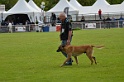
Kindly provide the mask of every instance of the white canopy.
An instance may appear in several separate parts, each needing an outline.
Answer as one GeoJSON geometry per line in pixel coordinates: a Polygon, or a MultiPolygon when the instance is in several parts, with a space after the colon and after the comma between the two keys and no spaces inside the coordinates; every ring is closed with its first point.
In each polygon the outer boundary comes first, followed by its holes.
{"type": "Polygon", "coordinates": [[[28,3],[31,7],[39,11],[41,11],[41,8],[40,8],[35,4],[33,0],[30,0],[28,3]]]}
{"type": "Polygon", "coordinates": [[[117,4],[111,5],[107,8],[107,13],[110,14],[120,14],[124,12],[124,0],[121,4],[117,4]]]}
{"type": "Polygon", "coordinates": [[[91,9],[91,12],[94,13],[98,13],[98,10],[101,9],[102,11],[102,13],[104,13],[108,12],[108,9],[110,5],[106,0],[97,0],[93,5],[91,9]]]}
{"type": "Polygon", "coordinates": [[[101,9],[102,10],[102,14],[119,14],[123,12],[124,12],[124,1],[120,4],[111,5],[105,0],[98,0],[91,6],[83,6],[81,10],[80,8],[79,14],[83,14],[90,15],[98,14],[98,10],[101,9]]]}
{"type": "Polygon", "coordinates": [[[69,3],[73,6],[79,10],[79,14],[82,13],[83,6],[76,0],[70,0],[70,2],[69,3]]]}
{"type": "Polygon", "coordinates": [[[55,6],[48,11],[47,10],[47,15],[51,15],[52,11],[53,12],[58,15],[60,13],[64,11],[64,8],[69,7],[69,14],[72,14],[70,15],[74,14],[78,14],[78,9],[77,9],[70,4],[67,0],[60,0],[55,6]]]}
{"type": "Polygon", "coordinates": [[[33,8],[39,12],[37,15],[37,20],[40,21],[44,21],[42,20],[40,19],[42,18],[43,20],[42,16],[43,18],[42,14],[43,16],[43,12],[42,9],[37,6],[34,2],[33,0],[29,0],[28,4],[33,8]]]}
{"type": "Polygon", "coordinates": [[[120,12],[124,12],[124,0],[119,6],[119,10],[120,12]]]}
{"type": "Polygon", "coordinates": [[[69,3],[73,6],[78,9],[81,9],[83,6],[76,0],[70,0],[70,2],[69,3]]]}
{"type": "Polygon", "coordinates": [[[108,9],[110,5],[106,0],[98,0],[91,6],[83,6],[83,8],[81,9],[79,14],[97,14],[99,9],[103,10],[102,11],[102,13],[104,13],[108,12],[108,9]]]}
{"type": "Polygon", "coordinates": [[[38,19],[37,15],[39,12],[39,11],[33,8],[24,0],[18,0],[18,1],[11,9],[4,13],[4,15],[3,19],[5,20],[5,19],[8,15],[15,14],[27,14],[31,22],[35,22],[36,20],[37,17],[38,19]]]}
{"type": "Polygon", "coordinates": [[[108,9],[108,13],[111,14],[115,14],[120,13],[120,8],[119,10],[120,4],[116,4],[114,5],[110,5],[110,7],[108,9]]]}

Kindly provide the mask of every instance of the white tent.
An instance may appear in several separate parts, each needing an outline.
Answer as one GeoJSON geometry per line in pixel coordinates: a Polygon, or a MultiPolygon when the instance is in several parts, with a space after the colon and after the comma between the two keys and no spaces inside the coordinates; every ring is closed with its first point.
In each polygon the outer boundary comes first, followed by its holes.
{"type": "Polygon", "coordinates": [[[79,10],[80,9],[83,7],[77,0],[70,0],[70,2],[69,3],[73,6],[79,10]]]}
{"type": "Polygon", "coordinates": [[[39,11],[41,11],[41,8],[40,8],[35,4],[33,0],[30,0],[28,3],[30,6],[39,11]]]}
{"type": "MultiPolygon", "coordinates": [[[[111,15],[115,14],[119,14],[124,13],[124,1],[120,4],[111,5],[105,0],[98,0],[91,6],[84,6],[80,9],[81,8],[77,8],[79,9],[79,16],[80,14],[87,15],[97,15],[98,14],[98,10],[101,9],[102,10],[102,14],[109,14],[109,15],[113,14],[111,15]]],[[[75,2],[75,6],[77,3],[75,1],[77,0],[70,0],[74,2],[75,2]]]]}
{"type": "Polygon", "coordinates": [[[49,15],[51,15],[52,11],[53,12],[57,15],[65,10],[64,9],[64,8],[69,7],[69,13],[70,15],[74,14],[78,14],[78,9],[77,9],[70,4],[67,0],[60,0],[55,6],[48,11],[47,12],[46,14],[49,15]]]}
{"type": "Polygon", "coordinates": [[[77,0],[70,0],[70,2],[69,3],[73,6],[79,10],[79,15],[82,11],[83,7],[77,0]]]}
{"type": "Polygon", "coordinates": [[[33,0],[29,0],[28,4],[33,8],[37,10],[38,11],[40,12],[36,15],[38,15],[38,19],[37,17],[38,21],[43,21],[40,19],[44,16],[42,16],[43,14],[43,10],[36,5],[33,0]]]}
{"type": "Polygon", "coordinates": [[[91,12],[91,7],[93,6],[83,6],[79,11],[79,15],[84,14],[90,14],[91,12]]]}
{"type": "Polygon", "coordinates": [[[5,19],[8,15],[17,14],[27,14],[31,22],[36,22],[37,17],[38,19],[37,15],[39,12],[39,11],[33,8],[24,0],[18,0],[18,1],[11,9],[4,13],[4,15],[3,19],[5,20],[5,19]]]}
{"type": "Polygon", "coordinates": [[[103,13],[109,12],[108,9],[110,5],[106,0],[97,0],[93,5],[91,9],[91,12],[94,13],[98,13],[98,10],[101,9],[102,10],[102,14],[103,13]]]}
{"type": "Polygon", "coordinates": [[[106,0],[98,0],[91,6],[83,6],[83,8],[81,9],[79,14],[97,14],[99,9],[103,10],[102,11],[102,13],[104,13],[108,12],[108,9],[110,5],[106,0]]]}
{"type": "Polygon", "coordinates": [[[109,14],[113,14],[111,15],[115,14],[115,15],[119,14],[124,13],[124,0],[121,4],[117,4],[111,5],[106,9],[108,10],[107,13],[109,14]]]}
{"type": "Polygon", "coordinates": [[[120,7],[119,9],[120,5],[121,4],[113,4],[115,5],[110,5],[110,7],[108,9],[108,13],[111,14],[115,14],[120,13],[120,7]]]}
{"type": "Polygon", "coordinates": [[[119,5],[118,9],[119,8],[118,10],[122,13],[124,13],[124,1],[119,5]]]}

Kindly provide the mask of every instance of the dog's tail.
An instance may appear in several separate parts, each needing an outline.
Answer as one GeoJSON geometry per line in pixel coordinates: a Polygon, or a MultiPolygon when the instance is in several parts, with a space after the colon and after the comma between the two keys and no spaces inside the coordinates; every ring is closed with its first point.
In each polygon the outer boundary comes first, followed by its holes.
{"type": "Polygon", "coordinates": [[[103,45],[99,46],[91,45],[93,47],[100,49],[104,48],[104,46],[103,45]]]}

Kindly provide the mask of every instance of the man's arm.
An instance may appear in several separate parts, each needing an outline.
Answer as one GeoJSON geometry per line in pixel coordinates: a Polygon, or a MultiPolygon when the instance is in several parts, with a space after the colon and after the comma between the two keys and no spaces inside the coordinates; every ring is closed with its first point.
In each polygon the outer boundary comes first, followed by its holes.
{"type": "Polygon", "coordinates": [[[68,34],[67,46],[68,45],[70,45],[70,43],[72,35],[72,31],[70,30],[68,34]]]}

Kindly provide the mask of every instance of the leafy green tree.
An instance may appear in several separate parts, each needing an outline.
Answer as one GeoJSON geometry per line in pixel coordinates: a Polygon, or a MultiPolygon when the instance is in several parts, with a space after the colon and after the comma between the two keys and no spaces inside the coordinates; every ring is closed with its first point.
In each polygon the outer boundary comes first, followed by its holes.
{"type": "Polygon", "coordinates": [[[13,5],[18,1],[16,0],[0,0],[1,5],[2,4],[5,4],[6,10],[11,9],[9,8],[13,7],[13,5]]]}
{"type": "Polygon", "coordinates": [[[119,4],[123,2],[123,0],[106,0],[111,4],[119,4]]]}

